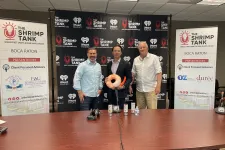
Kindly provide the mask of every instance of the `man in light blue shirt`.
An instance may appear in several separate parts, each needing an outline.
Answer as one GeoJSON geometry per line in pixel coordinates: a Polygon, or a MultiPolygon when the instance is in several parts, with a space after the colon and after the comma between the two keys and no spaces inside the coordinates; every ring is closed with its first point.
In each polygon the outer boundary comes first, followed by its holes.
{"type": "Polygon", "coordinates": [[[97,54],[97,50],[94,48],[89,48],[87,52],[88,59],[85,61],[79,64],[77,69],[76,70],[73,81],[73,87],[76,91],[77,90],[80,100],[80,110],[85,110],[96,109],[98,104],[98,97],[100,94],[103,86],[102,81],[102,73],[100,64],[96,62],[97,54]]]}

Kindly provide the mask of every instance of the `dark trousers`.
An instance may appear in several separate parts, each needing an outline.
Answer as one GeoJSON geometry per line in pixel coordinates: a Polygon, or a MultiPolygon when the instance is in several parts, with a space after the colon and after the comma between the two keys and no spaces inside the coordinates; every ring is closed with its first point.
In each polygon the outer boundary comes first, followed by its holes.
{"type": "Polygon", "coordinates": [[[98,107],[98,97],[89,97],[85,96],[84,99],[83,103],[80,103],[80,110],[84,110],[97,109],[98,107]]]}
{"type": "Polygon", "coordinates": [[[109,102],[109,104],[116,105],[117,105],[117,102],[121,110],[122,109],[124,108],[125,98],[124,98],[119,97],[118,99],[118,103],[117,100],[116,95],[114,90],[113,89],[110,93],[109,102]]]}

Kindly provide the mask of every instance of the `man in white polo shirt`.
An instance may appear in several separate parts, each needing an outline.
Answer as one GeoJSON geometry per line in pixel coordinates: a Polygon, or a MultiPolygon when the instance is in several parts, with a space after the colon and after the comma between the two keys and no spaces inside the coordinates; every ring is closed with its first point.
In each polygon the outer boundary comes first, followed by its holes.
{"type": "MultiPolygon", "coordinates": [[[[138,48],[140,55],[135,58],[133,63],[132,72],[133,76],[136,80],[136,97],[137,105],[139,109],[143,109],[147,107],[149,109],[157,109],[157,94],[159,94],[160,93],[162,76],[162,70],[158,56],[155,55],[148,52],[148,46],[146,42],[139,42],[138,48]]],[[[130,88],[132,91],[131,87],[130,88]]]]}

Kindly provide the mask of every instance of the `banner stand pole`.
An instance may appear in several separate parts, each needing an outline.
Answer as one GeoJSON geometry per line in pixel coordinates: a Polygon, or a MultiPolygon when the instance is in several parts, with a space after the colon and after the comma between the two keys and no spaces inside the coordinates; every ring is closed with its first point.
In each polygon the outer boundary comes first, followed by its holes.
{"type": "MultiPolygon", "coordinates": [[[[169,40],[168,38],[169,48],[168,46],[169,50],[169,69],[168,67],[169,73],[169,80],[170,78],[169,83],[169,92],[168,90],[169,94],[169,103],[170,104],[172,103],[170,101],[172,101],[172,87],[171,83],[172,85],[171,72],[171,40],[172,30],[171,32],[172,28],[172,16],[170,13],[169,19],[170,17],[169,22],[169,40]]],[[[169,104],[169,109],[170,108],[174,108],[174,106],[170,106],[169,104]]]]}
{"type": "Polygon", "coordinates": [[[48,20],[49,18],[50,28],[50,45],[51,49],[50,47],[51,53],[51,66],[52,70],[51,68],[52,72],[51,70],[52,76],[52,112],[55,112],[55,108],[54,103],[55,100],[54,91],[55,86],[54,81],[55,77],[54,79],[54,61],[55,63],[54,59],[55,60],[53,56],[54,51],[53,50],[52,37],[53,39],[52,32],[52,19],[51,14],[51,10],[49,7],[48,12],[49,12],[49,16],[48,20]]]}

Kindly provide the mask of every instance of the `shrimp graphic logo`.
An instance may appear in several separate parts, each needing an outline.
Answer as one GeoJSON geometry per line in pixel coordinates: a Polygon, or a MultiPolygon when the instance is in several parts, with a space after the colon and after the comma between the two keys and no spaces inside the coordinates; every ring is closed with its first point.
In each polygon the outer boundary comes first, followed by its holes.
{"type": "Polygon", "coordinates": [[[7,23],[3,24],[4,33],[5,37],[6,37],[10,40],[14,40],[14,38],[16,35],[16,25],[12,24],[14,23],[7,22],[9,23],[5,22],[7,23]]]}
{"type": "Polygon", "coordinates": [[[183,46],[184,45],[188,45],[188,43],[190,40],[189,41],[190,33],[187,31],[183,31],[180,35],[180,40],[183,46]]]}

